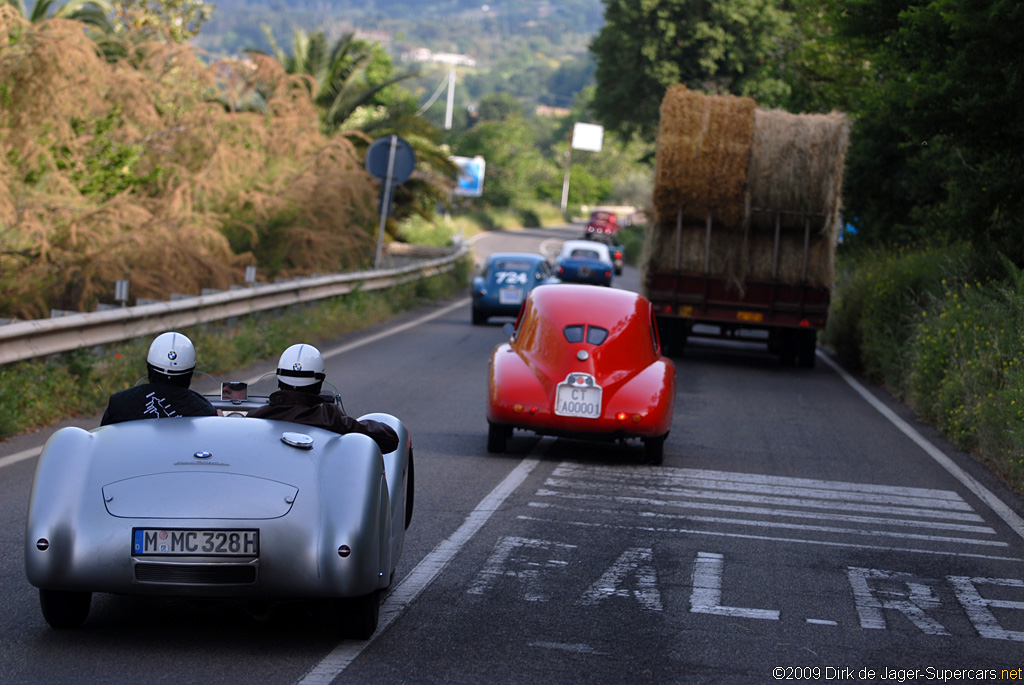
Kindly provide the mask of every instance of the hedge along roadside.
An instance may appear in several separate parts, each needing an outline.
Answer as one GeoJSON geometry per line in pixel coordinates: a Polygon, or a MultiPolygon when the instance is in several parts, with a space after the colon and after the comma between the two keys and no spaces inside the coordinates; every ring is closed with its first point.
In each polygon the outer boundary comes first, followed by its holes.
{"type": "Polygon", "coordinates": [[[834,305],[823,342],[834,350],[844,367],[858,371],[912,407],[923,420],[938,427],[949,440],[987,465],[1018,493],[1024,494],[1024,274],[1004,260],[1004,278],[982,277],[977,274],[994,272],[991,263],[981,264],[966,245],[952,245],[865,254],[840,260],[834,305]]]}
{"type": "MultiPolygon", "coordinates": [[[[449,298],[465,290],[472,267],[471,259],[465,255],[447,272],[377,291],[356,290],[349,294],[289,308],[281,312],[267,311],[220,322],[203,324],[180,329],[193,340],[198,352],[198,370],[217,375],[273,357],[286,347],[300,339],[308,339],[312,330],[320,341],[358,330],[387,319],[397,313],[442,298],[449,298]]],[[[145,358],[153,335],[36,359],[29,359],[0,366],[0,397],[4,397],[0,420],[0,439],[56,423],[69,417],[100,413],[105,406],[110,394],[130,386],[145,373],[145,358]]]]}

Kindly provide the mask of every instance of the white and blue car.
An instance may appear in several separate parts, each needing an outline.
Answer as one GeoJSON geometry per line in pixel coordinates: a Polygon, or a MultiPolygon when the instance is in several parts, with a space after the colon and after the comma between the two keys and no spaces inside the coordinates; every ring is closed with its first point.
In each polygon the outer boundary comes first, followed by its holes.
{"type": "Polygon", "coordinates": [[[560,281],[565,282],[610,286],[615,268],[609,248],[606,244],[591,240],[569,240],[563,244],[556,263],[556,276],[560,281]]]}

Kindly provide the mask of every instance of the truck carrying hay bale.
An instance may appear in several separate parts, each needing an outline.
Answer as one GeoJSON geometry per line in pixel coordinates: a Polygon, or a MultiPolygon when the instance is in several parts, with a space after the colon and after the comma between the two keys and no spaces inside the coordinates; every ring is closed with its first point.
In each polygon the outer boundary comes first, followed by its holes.
{"type": "Polygon", "coordinates": [[[750,98],[704,95],[679,85],[668,90],[662,104],[657,149],[652,223],[647,232],[641,269],[646,292],[658,312],[659,326],[669,338],[674,334],[688,335],[693,323],[720,322],[724,335],[740,328],[766,328],[785,359],[798,356],[801,366],[813,365],[815,332],[824,326],[834,278],[834,255],[849,127],[844,114],[792,114],[780,110],[759,110],[750,98]]]}

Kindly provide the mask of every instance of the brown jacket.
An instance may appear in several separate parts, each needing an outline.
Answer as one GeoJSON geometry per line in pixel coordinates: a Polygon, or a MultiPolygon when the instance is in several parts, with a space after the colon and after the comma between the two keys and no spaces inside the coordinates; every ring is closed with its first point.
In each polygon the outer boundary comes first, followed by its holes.
{"type": "Polygon", "coordinates": [[[316,394],[301,391],[277,390],[270,395],[268,405],[256,409],[248,413],[248,417],[287,421],[326,429],[340,434],[359,433],[367,435],[375,440],[383,453],[391,452],[398,447],[399,439],[394,429],[384,423],[367,419],[361,421],[344,414],[340,407],[316,394]]]}

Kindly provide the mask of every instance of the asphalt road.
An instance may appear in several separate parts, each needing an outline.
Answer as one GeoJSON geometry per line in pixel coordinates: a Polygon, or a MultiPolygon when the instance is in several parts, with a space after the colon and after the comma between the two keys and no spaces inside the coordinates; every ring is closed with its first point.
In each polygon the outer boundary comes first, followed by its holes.
{"type": "MultiPolygon", "coordinates": [[[[1024,504],[968,456],[958,452],[877,389],[866,388],[820,356],[816,370],[783,368],[757,344],[693,339],[679,359],[676,411],[662,467],[640,465],[639,447],[533,437],[517,432],[504,455],[486,453],[486,365],[491,348],[505,339],[500,322],[472,327],[468,298],[401,315],[397,321],[320,345],[349,414],[384,411],[400,416],[412,432],[416,457],[416,510],[392,591],[382,606],[381,629],[367,642],[340,641],[330,632],[325,607],[304,605],[282,607],[258,621],[238,605],[98,595],[84,628],[68,632],[48,629],[22,567],[24,518],[36,450],[48,431],[0,443],[0,667],[0,683],[582,683],[763,683],[775,680],[874,682],[1013,678],[1024,664],[1024,504]]],[[[500,250],[556,250],[559,242],[579,231],[550,229],[486,235],[474,244],[479,254],[500,250]]],[[[636,289],[637,273],[628,267],[615,286],[636,289]]],[[[240,380],[274,367],[239,371],[240,380]]]]}

